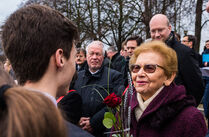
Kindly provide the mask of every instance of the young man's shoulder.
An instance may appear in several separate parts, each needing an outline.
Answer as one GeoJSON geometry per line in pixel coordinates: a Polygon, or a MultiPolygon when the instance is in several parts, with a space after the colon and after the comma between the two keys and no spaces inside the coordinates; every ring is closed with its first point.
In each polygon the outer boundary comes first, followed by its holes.
{"type": "Polygon", "coordinates": [[[65,123],[67,128],[68,137],[94,137],[94,136],[87,132],[83,130],[79,127],[71,123],[66,121],[65,123]]]}

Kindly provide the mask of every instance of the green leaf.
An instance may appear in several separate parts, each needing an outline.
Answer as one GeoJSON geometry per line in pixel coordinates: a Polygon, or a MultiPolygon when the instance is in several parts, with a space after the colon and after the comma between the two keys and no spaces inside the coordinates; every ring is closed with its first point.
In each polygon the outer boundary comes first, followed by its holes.
{"type": "Polygon", "coordinates": [[[111,119],[113,122],[114,123],[116,123],[116,118],[114,114],[110,112],[105,112],[104,117],[104,119],[107,118],[111,119]]]}
{"type": "Polygon", "coordinates": [[[113,120],[109,118],[104,118],[103,121],[103,125],[107,128],[109,129],[112,128],[113,124],[113,120]]]}
{"type": "Polygon", "coordinates": [[[121,137],[121,135],[119,134],[113,134],[112,137],[121,137]]]}

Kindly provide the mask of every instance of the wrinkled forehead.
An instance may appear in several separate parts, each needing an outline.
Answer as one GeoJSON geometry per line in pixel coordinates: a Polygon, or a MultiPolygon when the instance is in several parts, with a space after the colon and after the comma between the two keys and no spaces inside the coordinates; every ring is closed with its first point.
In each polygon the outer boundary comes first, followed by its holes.
{"type": "Polygon", "coordinates": [[[93,52],[102,53],[103,47],[100,45],[93,44],[95,45],[90,45],[88,49],[88,52],[93,52]]]}
{"type": "Polygon", "coordinates": [[[168,27],[168,25],[164,22],[155,22],[157,23],[150,24],[150,30],[163,29],[168,27]]]}
{"type": "Polygon", "coordinates": [[[146,50],[148,51],[143,51],[140,53],[139,54],[136,59],[135,62],[137,64],[141,64],[139,63],[144,64],[158,64],[164,66],[164,57],[160,52],[151,50],[146,50]]]}

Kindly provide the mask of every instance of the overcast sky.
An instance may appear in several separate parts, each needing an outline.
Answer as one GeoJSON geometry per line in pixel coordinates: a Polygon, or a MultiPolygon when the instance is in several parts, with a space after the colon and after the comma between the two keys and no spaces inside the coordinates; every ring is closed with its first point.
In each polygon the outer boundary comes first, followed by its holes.
{"type": "Polygon", "coordinates": [[[0,0],[0,25],[2,25],[2,24],[8,16],[18,8],[18,4],[19,6],[21,2],[25,0],[0,0]]]}
{"type": "MultiPolygon", "coordinates": [[[[17,10],[18,6],[22,3],[21,2],[27,1],[25,0],[0,0],[0,26],[4,23],[6,18],[13,12],[16,10],[17,10]]],[[[206,28],[203,28],[202,33],[201,44],[200,49],[200,53],[202,52],[205,42],[205,41],[209,39],[208,27],[204,27],[206,28]]],[[[190,34],[194,35],[194,30],[188,30],[188,34],[190,34]]],[[[209,13],[206,13],[208,18],[209,18],[209,13]]]]}

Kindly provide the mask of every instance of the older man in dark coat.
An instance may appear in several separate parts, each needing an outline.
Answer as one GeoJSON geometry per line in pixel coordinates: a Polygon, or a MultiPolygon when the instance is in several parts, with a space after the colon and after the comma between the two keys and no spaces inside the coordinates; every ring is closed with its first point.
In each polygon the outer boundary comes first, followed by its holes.
{"type": "Polygon", "coordinates": [[[122,95],[121,94],[124,89],[124,84],[122,78],[122,74],[119,72],[106,67],[101,64],[103,64],[104,56],[103,44],[99,41],[95,41],[88,45],[87,48],[87,64],[88,64],[85,70],[79,72],[78,75],[78,79],[77,79],[73,88],[81,95],[83,104],[82,107],[82,116],[80,120],[79,125],[85,130],[86,130],[91,133],[97,137],[102,137],[107,135],[104,135],[105,130],[106,130],[102,123],[103,117],[104,119],[104,114],[107,110],[106,106],[103,102],[103,100],[108,94],[107,92],[111,93],[114,92],[118,95],[122,95]],[[103,90],[106,89],[107,91],[103,90]]]}

